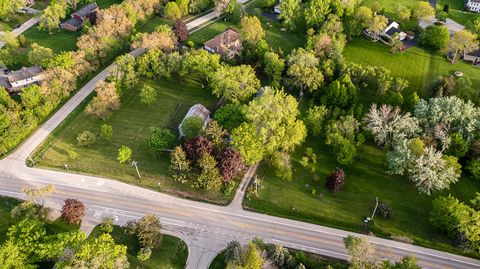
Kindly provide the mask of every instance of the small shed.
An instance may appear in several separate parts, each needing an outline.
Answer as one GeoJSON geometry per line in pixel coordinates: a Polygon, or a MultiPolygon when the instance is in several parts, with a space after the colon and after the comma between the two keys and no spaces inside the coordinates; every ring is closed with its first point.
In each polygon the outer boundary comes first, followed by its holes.
{"type": "Polygon", "coordinates": [[[184,134],[182,127],[184,121],[188,118],[196,116],[202,118],[204,122],[203,128],[205,128],[210,120],[210,112],[206,107],[201,104],[198,104],[194,105],[189,109],[187,113],[178,127],[178,130],[181,138],[185,135],[184,134]]]}

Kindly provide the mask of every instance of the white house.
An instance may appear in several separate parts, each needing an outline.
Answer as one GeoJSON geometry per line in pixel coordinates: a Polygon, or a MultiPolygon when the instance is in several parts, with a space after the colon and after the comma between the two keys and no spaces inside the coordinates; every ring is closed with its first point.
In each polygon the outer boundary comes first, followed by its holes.
{"type": "Polygon", "coordinates": [[[8,69],[0,69],[0,87],[5,88],[8,92],[12,93],[13,92],[18,91],[23,87],[36,83],[38,83],[43,80],[43,71],[41,67],[37,66],[33,66],[31,67],[24,67],[19,70],[9,72],[8,69]]]}
{"type": "Polygon", "coordinates": [[[206,107],[201,104],[196,104],[191,107],[186,114],[178,128],[179,133],[181,138],[185,135],[184,134],[182,127],[184,121],[188,118],[195,116],[202,118],[204,122],[204,123],[203,127],[204,129],[210,120],[210,112],[206,107]]]}
{"type": "Polygon", "coordinates": [[[467,9],[468,9],[473,12],[480,12],[480,0],[468,0],[467,4],[466,5],[467,9]]]}
{"type": "Polygon", "coordinates": [[[405,39],[407,35],[407,34],[400,30],[399,25],[398,23],[389,19],[388,22],[387,26],[381,34],[390,38],[393,38],[394,34],[398,33],[399,37],[401,41],[405,39]]]}
{"type": "Polygon", "coordinates": [[[282,14],[281,13],[280,3],[283,1],[280,0],[279,3],[280,4],[275,5],[274,8],[274,13],[278,14],[282,14]]]}

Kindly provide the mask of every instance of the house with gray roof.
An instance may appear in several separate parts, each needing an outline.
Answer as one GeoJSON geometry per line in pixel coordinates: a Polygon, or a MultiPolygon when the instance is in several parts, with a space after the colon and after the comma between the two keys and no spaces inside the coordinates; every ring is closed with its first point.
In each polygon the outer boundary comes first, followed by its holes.
{"type": "Polygon", "coordinates": [[[480,0],[468,0],[468,2],[466,4],[467,9],[473,12],[480,12],[480,0]]]}
{"type": "Polygon", "coordinates": [[[467,61],[471,62],[475,65],[480,65],[480,49],[478,49],[474,51],[469,53],[465,53],[463,58],[464,58],[465,61],[467,61]]]}
{"type": "Polygon", "coordinates": [[[92,21],[99,9],[96,3],[91,3],[85,6],[84,6],[71,14],[71,18],[61,23],[60,26],[63,29],[70,31],[78,31],[82,27],[85,20],[88,19],[92,21]]]}
{"type": "Polygon", "coordinates": [[[41,82],[43,79],[43,71],[41,67],[37,66],[33,66],[31,67],[24,67],[19,70],[14,71],[10,71],[5,68],[0,69],[0,86],[6,89],[10,93],[18,92],[21,88],[26,87],[32,84],[41,82]]]}
{"type": "Polygon", "coordinates": [[[203,128],[205,128],[210,120],[210,112],[206,107],[201,104],[196,104],[191,107],[183,119],[181,123],[178,127],[178,132],[179,130],[180,137],[184,137],[185,135],[182,127],[183,123],[187,118],[194,117],[200,117],[204,122],[203,128]]]}

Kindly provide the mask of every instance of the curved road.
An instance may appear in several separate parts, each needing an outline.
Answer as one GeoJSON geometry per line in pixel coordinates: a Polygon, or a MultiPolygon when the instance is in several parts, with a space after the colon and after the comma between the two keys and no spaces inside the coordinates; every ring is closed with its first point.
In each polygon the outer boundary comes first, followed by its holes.
{"type": "MultiPolygon", "coordinates": [[[[262,237],[265,241],[340,259],[348,259],[342,240],[349,235],[359,235],[351,232],[250,212],[244,211],[236,200],[235,206],[224,207],[182,199],[115,181],[103,178],[64,173],[27,167],[25,163],[29,155],[93,90],[96,84],[107,76],[110,67],[100,73],[88,83],[76,94],[11,155],[0,161],[0,194],[24,199],[21,188],[25,186],[41,186],[54,183],[56,191],[47,201],[48,206],[58,209],[66,198],[77,198],[87,205],[87,220],[97,222],[104,216],[116,216],[120,224],[132,219],[137,219],[147,213],[153,213],[160,217],[167,233],[178,236],[186,242],[189,248],[187,268],[205,269],[218,252],[224,248],[229,241],[234,240],[245,242],[256,236],[262,237]]],[[[415,255],[423,268],[444,269],[450,268],[463,269],[480,268],[480,261],[452,254],[374,237],[367,237],[376,248],[378,254],[383,257],[396,260],[405,255],[415,255]]],[[[136,50],[131,54],[138,55],[144,51],[136,50]]]]}

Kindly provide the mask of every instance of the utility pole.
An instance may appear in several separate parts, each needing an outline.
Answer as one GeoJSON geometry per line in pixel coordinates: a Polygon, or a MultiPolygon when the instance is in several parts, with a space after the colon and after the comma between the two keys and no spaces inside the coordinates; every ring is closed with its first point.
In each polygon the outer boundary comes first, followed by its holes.
{"type": "Polygon", "coordinates": [[[138,177],[141,179],[141,174],[140,176],[139,170],[137,164],[137,162],[133,160],[132,161],[131,165],[134,166],[135,166],[138,177]]]}
{"type": "Polygon", "coordinates": [[[69,170],[70,172],[68,165],[69,164],[64,164],[64,165],[68,172],[69,170]]]}
{"type": "Polygon", "coordinates": [[[373,212],[371,218],[372,221],[374,217],[378,206],[378,195],[376,198],[376,204],[373,212]]]}

